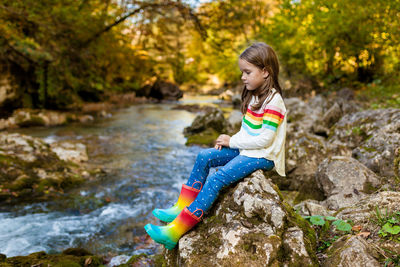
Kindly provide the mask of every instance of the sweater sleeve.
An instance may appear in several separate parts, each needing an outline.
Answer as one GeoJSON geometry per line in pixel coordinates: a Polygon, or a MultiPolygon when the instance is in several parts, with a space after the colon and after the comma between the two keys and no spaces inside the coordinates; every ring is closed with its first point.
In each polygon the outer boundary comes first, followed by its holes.
{"type": "MultiPolygon", "coordinates": [[[[229,143],[229,148],[248,149],[260,149],[265,148],[271,145],[274,140],[279,126],[282,122],[286,113],[286,109],[283,100],[280,95],[276,95],[273,100],[264,107],[262,124],[262,128],[260,133],[256,135],[249,135],[245,138],[240,132],[232,136],[229,143]]],[[[243,120],[242,128],[250,127],[246,123],[246,115],[243,120]]]]}

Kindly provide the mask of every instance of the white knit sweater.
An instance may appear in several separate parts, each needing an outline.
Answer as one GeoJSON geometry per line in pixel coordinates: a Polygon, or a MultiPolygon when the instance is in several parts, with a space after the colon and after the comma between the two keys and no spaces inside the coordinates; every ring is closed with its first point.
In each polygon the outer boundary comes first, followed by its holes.
{"type": "Polygon", "coordinates": [[[275,169],[280,176],[285,176],[285,156],[286,122],[287,113],[284,102],[280,94],[276,93],[270,102],[266,104],[268,100],[267,98],[260,109],[252,111],[250,107],[259,99],[253,95],[246,113],[243,117],[240,131],[231,137],[229,144],[229,148],[238,148],[240,151],[240,155],[258,158],[265,158],[273,161],[275,165],[275,169]]]}

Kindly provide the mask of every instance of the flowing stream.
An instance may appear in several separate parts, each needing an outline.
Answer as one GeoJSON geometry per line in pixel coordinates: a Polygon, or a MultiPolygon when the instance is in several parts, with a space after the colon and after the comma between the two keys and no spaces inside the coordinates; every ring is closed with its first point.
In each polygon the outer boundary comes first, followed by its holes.
{"type": "MultiPolygon", "coordinates": [[[[48,143],[60,140],[83,140],[88,146],[89,158],[92,163],[100,165],[106,172],[103,178],[89,181],[79,188],[72,191],[68,197],[50,202],[0,208],[0,253],[5,254],[9,257],[28,254],[39,251],[45,251],[49,253],[57,253],[69,247],[83,247],[96,254],[107,255],[111,258],[118,255],[127,257],[141,253],[151,254],[156,253],[159,247],[149,240],[143,228],[146,223],[159,223],[150,212],[157,207],[168,207],[176,201],[182,183],[185,182],[190,172],[197,154],[201,148],[196,146],[186,147],[182,129],[190,125],[196,115],[183,110],[172,110],[173,104],[142,104],[120,110],[108,118],[100,119],[92,123],[67,125],[62,127],[18,129],[17,132],[43,138],[48,143]]],[[[179,104],[215,102],[215,98],[208,97],[204,98],[184,98],[179,104]]]]}

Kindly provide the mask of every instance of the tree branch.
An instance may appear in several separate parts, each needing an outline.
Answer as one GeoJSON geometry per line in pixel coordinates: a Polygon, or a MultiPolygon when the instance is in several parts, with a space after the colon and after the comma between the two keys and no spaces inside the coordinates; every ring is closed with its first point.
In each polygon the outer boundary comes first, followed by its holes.
{"type": "Polygon", "coordinates": [[[207,38],[206,37],[206,32],[200,23],[200,22],[196,15],[192,11],[192,9],[186,6],[179,2],[169,1],[164,1],[161,3],[141,3],[140,2],[141,6],[137,8],[126,14],[111,24],[107,26],[95,34],[84,42],[80,47],[86,47],[92,42],[109,30],[123,22],[130,17],[135,15],[140,12],[147,9],[152,8],[156,9],[162,7],[175,7],[180,11],[182,15],[188,15],[191,20],[193,20],[197,29],[200,33],[203,39],[207,38]]]}

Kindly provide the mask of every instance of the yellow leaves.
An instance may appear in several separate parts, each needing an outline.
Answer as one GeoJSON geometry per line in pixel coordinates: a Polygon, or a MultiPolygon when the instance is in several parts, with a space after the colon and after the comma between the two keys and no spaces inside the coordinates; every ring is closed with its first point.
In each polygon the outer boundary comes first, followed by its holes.
{"type": "Polygon", "coordinates": [[[321,5],[320,10],[325,13],[329,12],[329,9],[327,7],[323,6],[322,7],[321,5]]]}
{"type": "Polygon", "coordinates": [[[301,23],[303,26],[311,25],[313,22],[313,14],[308,14],[305,18],[301,23]]]}
{"type": "Polygon", "coordinates": [[[385,40],[388,39],[389,35],[389,33],[383,32],[381,34],[381,38],[385,40]]]}

